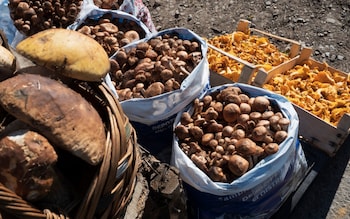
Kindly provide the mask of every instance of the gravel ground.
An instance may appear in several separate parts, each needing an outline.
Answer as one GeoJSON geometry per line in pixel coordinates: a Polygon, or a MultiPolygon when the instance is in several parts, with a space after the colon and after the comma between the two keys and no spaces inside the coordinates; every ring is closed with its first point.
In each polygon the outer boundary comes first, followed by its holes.
{"type": "MultiPolygon", "coordinates": [[[[176,27],[185,27],[204,37],[209,37],[234,31],[239,19],[246,19],[251,21],[256,28],[281,36],[298,41],[305,45],[313,48],[313,58],[319,61],[326,61],[329,65],[345,72],[350,72],[350,26],[350,0],[336,0],[332,1],[322,0],[298,0],[294,1],[282,0],[249,1],[227,0],[214,0],[210,1],[198,0],[172,0],[168,1],[154,0],[144,0],[144,4],[149,8],[154,23],[158,30],[176,27]]],[[[319,173],[298,203],[292,214],[284,215],[283,218],[307,218],[316,219],[324,218],[331,219],[335,218],[343,219],[350,218],[350,165],[349,161],[350,153],[350,136],[335,157],[331,158],[319,169],[319,173]]]]}

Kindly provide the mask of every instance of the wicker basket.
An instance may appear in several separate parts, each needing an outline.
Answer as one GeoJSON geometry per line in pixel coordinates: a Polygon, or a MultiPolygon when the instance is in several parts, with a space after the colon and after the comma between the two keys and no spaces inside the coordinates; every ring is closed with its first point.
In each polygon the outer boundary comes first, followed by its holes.
{"type": "MultiPolygon", "coordinates": [[[[105,124],[107,140],[106,143],[106,152],[103,161],[96,169],[91,178],[92,180],[87,182],[85,196],[75,203],[70,203],[75,209],[69,212],[60,210],[54,207],[49,209],[40,209],[31,203],[24,200],[0,183],[0,218],[19,218],[23,219],[32,218],[34,219],[39,218],[77,218],[81,219],[96,218],[106,219],[123,217],[128,203],[131,199],[134,189],[136,181],[136,175],[141,158],[139,150],[136,141],[136,134],[128,119],[124,114],[117,100],[108,88],[105,83],[93,84],[83,83],[73,83],[74,89],[91,102],[100,114],[105,124]]],[[[68,205],[66,209],[73,209],[68,205]]]]}

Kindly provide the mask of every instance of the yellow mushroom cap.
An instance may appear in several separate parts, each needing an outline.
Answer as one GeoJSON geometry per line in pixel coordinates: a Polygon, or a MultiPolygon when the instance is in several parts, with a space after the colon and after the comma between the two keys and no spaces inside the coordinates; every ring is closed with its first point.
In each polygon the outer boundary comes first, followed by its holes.
{"type": "Polygon", "coordinates": [[[110,64],[108,55],[100,44],[92,38],[76,31],[65,29],[56,28],[54,29],[50,29],[39,32],[29,37],[18,43],[16,47],[17,52],[26,57],[38,65],[46,67],[56,72],[65,76],[86,81],[99,81],[106,76],[110,69],[110,64]]]}

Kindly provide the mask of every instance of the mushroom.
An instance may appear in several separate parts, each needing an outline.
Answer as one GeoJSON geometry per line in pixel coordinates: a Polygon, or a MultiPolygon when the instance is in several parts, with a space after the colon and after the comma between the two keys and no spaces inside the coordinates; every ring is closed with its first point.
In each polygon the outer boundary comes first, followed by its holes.
{"type": "Polygon", "coordinates": [[[244,102],[240,104],[240,110],[242,114],[247,114],[251,113],[251,107],[248,103],[244,103],[244,102]]]}
{"type": "Polygon", "coordinates": [[[212,96],[210,95],[205,95],[202,99],[202,101],[204,105],[202,105],[206,108],[209,108],[207,107],[211,106],[211,104],[213,100],[212,96]]]}
{"type": "Polygon", "coordinates": [[[254,128],[252,132],[252,139],[255,141],[259,142],[264,140],[267,133],[267,130],[265,126],[258,126],[254,128]]]}
{"type": "Polygon", "coordinates": [[[262,115],[262,119],[267,120],[272,116],[274,115],[274,112],[270,110],[263,112],[262,115]]]}
{"type": "Polygon", "coordinates": [[[263,120],[257,121],[259,122],[255,125],[258,126],[263,126],[267,129],[268,129],[270,128],[270,124],[269,120],[261,119],[263,120]]]}
{"type": "Polygon", "coordinates": [[[141,39],[140,38],[140,37],[138,33],[136,33],[138,32],[134,30],[130,30],[126,32],[125,31],[124,37],[128,39],[130,43],[131,42],[141,39]]]}
{"type": "Polygon", "coordinates": [[[288,128],[290,123],[290,120],[284,117],[285,118],[281,118],[278,122],[279,127],[280,125],[281,130],[286,131],[287,131],[288,128]]]}
{"type": "Polygon", "coordinates": [[[189,145],[188,154],[189,155],[201,152],[202,150],[200,146],[195,142],[189,142],[188,147],[189,145]]]}
{"type": "Polygon", "coordinates": [[[262,154],[260,153],[264,151],[260,149],[262,148],[258,146],[257,146],[255,142],[248,138],[241,138],[243,139],[239,139],[235,146],[238,153],[242,154],[242,156],[256,155],[258,156],[262,154]]]}
{"type": "Polygon", "coordinates": [[[217,119],[219,114],[218,113],[213,107],[209,107],[202,115],[207,121],[214,120],[216,120],[217,119]]]}
{"type": "Polygon", "coordinates": [[[254,121],[255,124],[257,124],[261,118],[261,114],[262,115],[260,112],[254,111],[250,113],[249,116],[252,121],[254,121]]]}
{"type": "Polygon", "coordinates": [[[215,137],[213,133],[206,133],[202,136],[201,143],[202,145],[207,146],[208,146],[210,141],[215,137]]]}
{"type": "Polygon", "coordinates": [[[277,131],[281,130],[281,128],[279,124],[280,117],[278,115],[274,115],[269,118],[270,126],[272,130],[277,131]]]}
{"type": "Polygon", "coordinates": [[[189,137],[190,137],[189,129],[184,125],[181,124],[176,126],[174,131],[176,135],[179,139],[179,140],[183,140],[189,137]]]}
{"type": "Polygon", "coordinates": [[[287,138],[288,134],[286,131],[280,130],[281,131],[277,131],[275,134],[274,139],[276,143],[280,143],[282,142],[287,138]]]}
{"type": "Polygon", "coordinates": [[[206,173],[208,173],[207,162],[206,158],[204,156],[196,154],[192,154],[190,158],[191,158],[191,159],[197,167],[206,173]]]}
{"type": "Polygon", "coordinates": [[[270,143],[268,144],[263,147],[264,151],[267,155],[270,155],[278,152],[279,148],[279,145],[276,143],[270,143]]]}
{"type": "Polygon", "coordinates": [[[225,126],[222,130],[222,137],[231,137],[232,133],[233,133],[234,129],[232,126],[229,125],[225,126]]]}
{"type": "Polygon", "coordinates": [[[238,129],[234,130],[231,136],[234,140],[235,139],[239,140],[246,137],[246,134],[244,130],[242,129],[238,129]]]}
{"type": "Polygon", "coordinates": [[[256,96],[252,104],[252,110],[255,111],[262,113],[266,111],[270,105],[270,102],[266,97],[262,96],[256,96]]]}
{"type": "Polygon", "coordinates": [[[186,61],[188,59],[188,55],[189,56],[187,52],[183,50],[181,50],[177,52],[176,55],[180,60],[186,61]]]}
{"type": "Polygon", "coordinates": [[[250,116],[247,114],[240,114],[237,120],[237,123],[242,125],[242,126],[246,127],[248,120],[249,122],[250,116]]]}
{"type": "Polygon", "coordinates": [[[248,103],[250,98],[249,97],[248,95],[242,93],[238,95],[241,101],[241,103],[248,103]]]}
{"type": "Polygon", "coordinates": [[[211,102],[211,105],[210,106],[214,108],[216,112],[217,111],[219,114],[220,117],[220,113],[223,111],[223,107],[224,107],[222,103],[220,102],[214,101],[216,102],[211,102]]]}
{"type": "Polygon", "coordinates": [[[147,98],[159,95],[163,93],[164,91],[164,87],[163,83],[159,82],[155,82],[150,85],[149,86],[145,91],[145,97],[147,98]]]}
{"type": "Polygon", "coordinates": [[[216,149],[218,145],[218,141],[214,138],[210,140],[208,144],[209,147],[215,150],[216,150],[216,149]]]}
{"type": "Polygon", "coordinates": [[[223,110],[223,117],[226,122],[231,123],[236,121],[240,114],[241,114],[240,109],[238,105],[234,103],[230,103],[226,105],[225,106],[223,110]]]}
{"type": "Polygon", "coordinates": [[[196,140],[198,141],[202,139],[202,137],[204,134],[203,130],[200,127],[196,126],[192,126],[188,128],[189,130],[190,135],[196,140]]]}
{"type": "Polygon", "coordinates": [[[229,155],[228,163],[228,167],[229,169],[233,174],[237,176],[241,176],[247,172],[249,167],[249,163],[246,159],[239,155],[235,154],[230,156],[229,155]]]}
{"type": "Polygon", "coordinates": [[[119,28],[115,25],[112,23],[103,23],[99,25],[100,27],[100,29],[101,31],[105,31],[109,33],[117,33],[119,30],[119,28]]]}
{"type": "Polygon", "coordinates": [[[181,124],[186,126],[187,125],[193,122],[193,118],[192,120],[191,116],[189,112],[183,112],[181,116],[180,121],[181,124]]]}
{"type": "Polygon", "coordinates": [[[219,123],[215,120],[214,119],[209,121],[208,121],[204,128],[205,128],[206,133],[207,132],[211,132],[214,133],[221,132],[223,128],[223,125],[219,123]]]}
{"type": "Polygon", "coordinates": [[[158,57],[158,53],[152,49],[148,49],[145,54],[146,59],[147,58],[150,58],[151,60],[156,61],[157,57],[158,57]]]}
{"type": "Polygon", "coordinates": [[[219,182],[226,182],[227,180],[227,178],[225,174],[224,173],[222,168],[217,166],[211,166],[208,171],[208,175],[212,181],[219,182]]]}
{"type": "Polygon", "coordinates": [[[228,94],[227,94],[224,99],[224,102],[229,103],[234,103],[238,105],[242,104],[241,103],[241,100],[238,94],[232,93],[228,94]]]}

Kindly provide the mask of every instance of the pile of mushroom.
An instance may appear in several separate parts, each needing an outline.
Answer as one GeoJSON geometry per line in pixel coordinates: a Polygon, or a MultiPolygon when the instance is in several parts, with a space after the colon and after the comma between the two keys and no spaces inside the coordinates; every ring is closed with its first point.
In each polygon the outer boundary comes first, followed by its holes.
{"type": "Polygon", "coordinates": [[[66,28],[75,21],[79,13],[80,13],[83,2],[82,0],[71,0],[67,1],[65,0],[61,1],[53,0],[39,0],[35,1],[19,0],[9,0],[9,6],[10,14],[16,28],[23,34],[27,36],[32,35],[40,31],[52,28],[66,28]]]}
{"type": "Polygon", "coordinates": [[[98,19],[91,18],[87,18],[77,29],[77,31],[84,34],[89,36],[97,41],[105,50],[109,56],[113,55],[119,49],[124,46],[132,42],[140,39],[145,37],[145,31],[135,22],[130,20],[124,19],[120,19],[114,16],[110,13],[106,13],[98,19]]]}
{"type": "Polygon", "coordinates": [[[279,144],[286,139],[290,122],[270,101],[269,99],[263,96],[250,97],[241,91],[240,87],[230,86],[221,91],[205,95],[202,99],[195,99],[193,103],[193,113],[185,112],[181,115],[180,123],[176,126],[174,131],[179,141],[179,145],[184,153],[195,163],[197,167],[206,173],[213,181],[224,182],[230,182],[243,175],[255,166],[259,161],[272,154],[276,153],[279,149],[279,144]]]}
{"type": "Polygon", "coordinates": [[[108,0],[93,0],[94,4],[98,7],[103,9],[107,9],[118,10],[123,3],[125,1],[121,0],[114,1],[108,0]]]}
{"type": "Polygon", "coordinates": [[[148,98],[168,92],[179,89],[182,82],[192,71],[199,63],[203,59],[201,50],[200,43],[195,40],[182,39],[174,34],[163,34],[165,35],[154,37],[146,42],[142,41],[128,51],[123,49],[119,50],[111,60],[111,77],[118,94],[120,101],[135,98],[148,98]]]}

